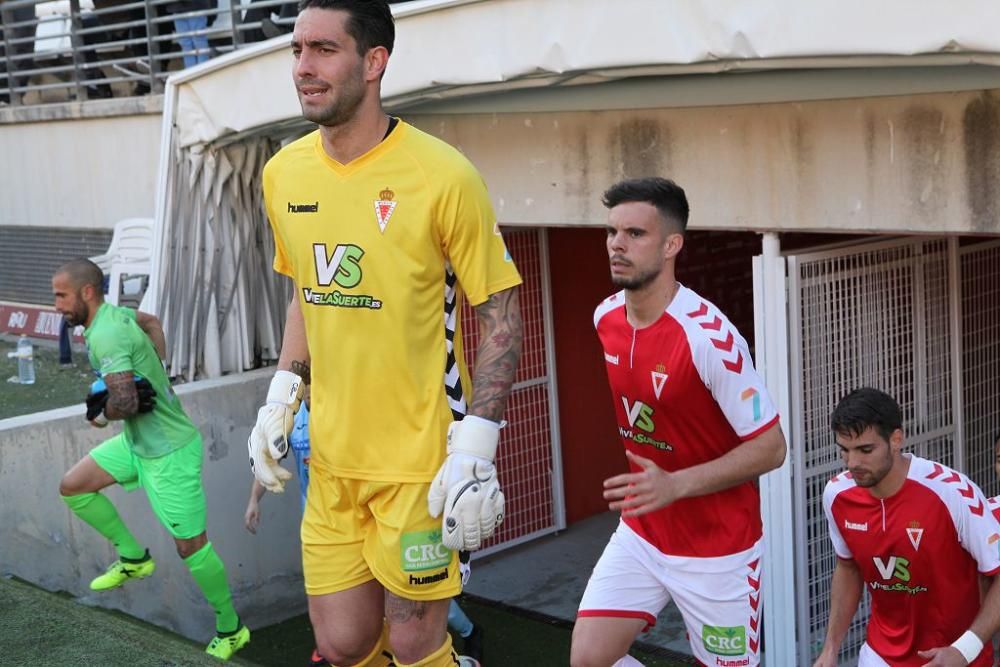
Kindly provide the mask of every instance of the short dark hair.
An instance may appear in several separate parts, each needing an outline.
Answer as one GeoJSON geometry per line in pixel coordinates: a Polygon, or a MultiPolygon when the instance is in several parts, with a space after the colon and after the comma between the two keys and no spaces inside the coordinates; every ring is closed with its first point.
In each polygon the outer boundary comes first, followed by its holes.
{"type": "Polygon", "coordinates": [[[300,0],[298,7],[299,12],[312,8],[346,11],[349,16],[346,26],[347,33],[356,41],[358,54],[364,56],[371,48],[382,46],[391,54],[393,49],[395,33],[393,16],[386,0],[300,0]]]}
{"type": "Polygon", "coordinates": [[[60,266],[54,275],[66,274],[75,288],[79,289],[86,285],[90,285],[95,287],[99,293],[103,294],[103,287],[104,275],[99,266],[89,259],[80,257],[69,261],[60,266]]]}
{"type": "Polygon", "coordinates": [[[602,203],[609,209],[623,203],[632,202],[645,202],[655,206],[666,222],[678,224],[682,233],[686,230],[689,214],[689,205],[684,190],[672,180],[658,177],[646,177],[648,178],[627,179],[614,184],[603,194],[602,203]]]}
{"type": "Polygon", "coordinates": [[[897,401],[881,390],[869,387],[862,387],[852,391],[841,399],[831,415],[831,427],[834,432],[843,435],[858,436],[872,426],[887,442],[895,430],[902,428],[902,413],[897,401]]]}

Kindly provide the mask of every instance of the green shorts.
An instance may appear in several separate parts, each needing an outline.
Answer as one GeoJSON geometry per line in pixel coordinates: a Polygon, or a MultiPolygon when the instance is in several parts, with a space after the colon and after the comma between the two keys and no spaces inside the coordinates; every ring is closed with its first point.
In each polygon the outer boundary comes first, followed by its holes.
{"type": "Polygon", "coordinates": [[[201,478],[203,454],[201,436],[197,437],[188,444],[162,457],[146,458],[136,456],[122,433],[100,444],[91,451],[90,455],[101,468],[107,472],[128,492],[140,487],[144,488],[154,513],[174,538],[187,539],[198,536],[206,530],[206,501],[201,478]]]}

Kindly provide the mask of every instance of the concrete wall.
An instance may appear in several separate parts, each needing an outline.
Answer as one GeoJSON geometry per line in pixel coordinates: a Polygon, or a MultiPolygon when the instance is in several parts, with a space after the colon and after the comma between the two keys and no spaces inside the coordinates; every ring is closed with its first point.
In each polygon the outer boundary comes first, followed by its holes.
{"type": "MultiPolygon", "coordinates": [[[[645,174],[669,174],[687,189],[692,203],[692,229],[1000,234],[997,184],[1000,177],[1000,91],[986,90],[827,100],[693,107],[487,113],[406,114],[410,121],[460,147],[483,172],[503,223],[527,225],[602,225],[605,218],[599,194],[617,178],[645,174]]],[[[60,227],[108,227],[121,217],[153,215],[161,118],[156,107],[115,110],[118,115],[67,115],[63,113],[49,117],[0,113],[0,155],[18,158],[0,160],[0,224],[60,227]]]]}
{"type": "Polygon", "coordinates": [[[116,107],[93,102],[85,105],[57,105],[7,110],[0,117],[0,224],[69,228],[111,228],[116,221],[130,217],[152,217],[154,213],[156,182],[160,148],[161,117],[157,100],[144,100],[149,108],[123,101],[116,107]],[[79,106],[89,109],[87,113],[68,113],[79,106]]]}
{"type": "Polygon", "coordinates": [[[1000,130],[1000,94],[997,90],[836,100],[682,108],[411,116],[417,125],[459,147],[482,171],[503,223],[531,225],[603,225],[606,215],[599,196],[616,179],[645,175],[668,175],[686,188],[692,207],[691,227],[698,229],[1000,234],[1000,130]]]}
{"type": "MultiPolygon", "coordinates": [[[[116,557],[110,544],[72,514],[59,497],[58,486],[63,473],[118,428],[94,429],[83,420],[83,405],[0,421],[0,573],[12,574],[53,591],[66,591],[87,603],[117,609],[203,642],[214,634],[214,615],[176,553],[173,540],[156,520],[141,489],[128,494],[115,487],[106,492],[141,543],[146,544],[158,563],[154,576],[102,594],[92,594],[87,584],[116,557]]],[[[208,503],[208,535],[226,565],[238,612],[251,628],[273,623],[305,611],[299,539],[300,511],[298,493],[268,494],[262,502],[262,521],[255,537],[243,528],[243,516],[251,483],[245,443],[273,371],[261,371],[177,387],[185,409],[203,433],[205,452],[203,477],[208,503]]]]}

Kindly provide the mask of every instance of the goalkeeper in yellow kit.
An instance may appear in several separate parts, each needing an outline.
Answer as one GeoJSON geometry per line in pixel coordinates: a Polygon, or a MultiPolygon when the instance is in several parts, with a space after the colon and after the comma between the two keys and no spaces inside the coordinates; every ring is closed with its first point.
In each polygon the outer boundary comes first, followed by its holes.
{"type": "Polygon", "coordinates": [[[301,529],[305,581],[318,652],[333,665],[417,665],[431,667],[458,664],[446,628],[449,599],[461,591],[456,551],[478,549],[503,517],[503,501],[494,464],[500,425],[519,356],[522,334],[516,287],[522,282],[500,235],[484,183],[470,163],[452,147],[383,112],[379,88],[394,42],[394,24],[383,0],[303,0],[292,38],[293,76],[304,117],[320,129],[283,148],[264,168],[264,197],[275,241],[274,269],[295,281],[278,367],[248,443],[253,473],[266,488],[279,492],[290,475],[275,463],[288,452],[287,438],[304,384],[312,385],[310,486],[301,529]],[[458,313],[465,298],[475,307],[481,328],[474,383],[464,368],[458,313]]]}

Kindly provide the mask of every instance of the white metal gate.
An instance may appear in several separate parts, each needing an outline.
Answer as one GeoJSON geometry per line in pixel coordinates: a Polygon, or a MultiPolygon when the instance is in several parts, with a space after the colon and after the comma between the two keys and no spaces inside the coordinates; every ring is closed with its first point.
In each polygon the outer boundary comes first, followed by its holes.
{"type": "Polygon", "coordinates": [[[959,250],[961,296],[963,428],[965,447],[965,457],[963,469],[990,497],[1000,494],[1000,488],[994,468],[994,445],[1000,430],[1000,239],[962,246],[959,250]]]}
{"type": "MultiPolygon", "coordinates": [[[[829,426],[829,417],[838,400],[852,389],[866,385],[881,388],[900,402],[909,451],[953,466],[961,459],[959,349],[955,328],[957,311],[957,241],[912,238],[875,242],[788,256],[788,316],[791,405],[792,478],[795,536],[795,585],[798,664],[811,664],[824,641],[829,607],[830,577],[836,563],[822,507],[822,492],[828,480],[843,469],[829,426]]],[[[866,596],[844,641],[840,654],[841,664],[854,664],[862,642],[870,604],[866,596]]]]}
{"type": "MultiPolygon", "coordinates": [[[[560,452],[551,299],[548,264],[547,236],[544,229],[504,230],[504,239],[524,281],[519,293],[524,329],[522,353],[505,416],[508,426],[502,430],[498,451],[498,474],[506,499],[506,516],[498,531],[475,556],[480,557],[565,528],[565,510],[560,452]]],[[[469,368],[474,370],[479,331],[475,313],[466,302],[462,313],[463,345],[469,368]]]]}
{"type": "MultiPolygon", "coordinates": [[[[842,468],[828,419],[841,396],[862,385],[877,386],[895,397],[902,407],[908,450],[965,471],[991,496],[1000,490],[993,467],[995,438],[1000,430],[1000,240],[977,241],[937,238],[908,238],[836,245],[781,256],[777,234],[764,234],[763,254],[754,260],[755,321],[757,332],[757,364],[780,407],[789,443],[790,463],[762,478],[762,512],[765,522],[765,552],[772,577],[764,576],[766,665],[811,664],[824,642],[835,559],[821,502],[825,483],[842,468]],[[788,525],[789,506],[795,521],[788,525]]],[[[843,643],[839,662],[854,665],[870,609],[866,595],[843,643]]]]}

